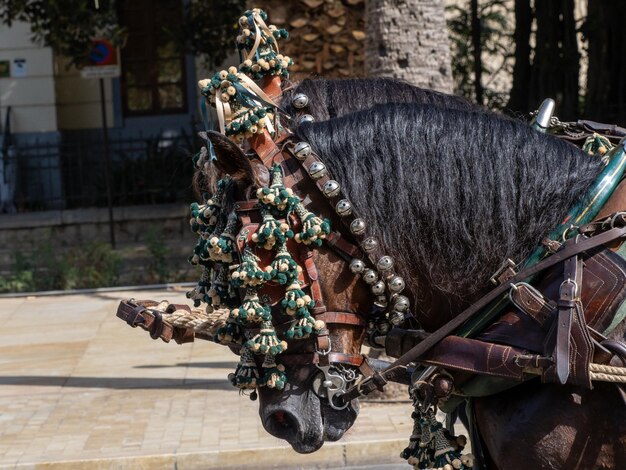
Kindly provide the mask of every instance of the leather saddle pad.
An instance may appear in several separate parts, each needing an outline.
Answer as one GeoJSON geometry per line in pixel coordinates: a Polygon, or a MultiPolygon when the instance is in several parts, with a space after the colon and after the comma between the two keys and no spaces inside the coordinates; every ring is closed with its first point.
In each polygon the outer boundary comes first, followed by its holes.
{"type": "MultiPolygon", "coordinates": [[[[615,313],[626,298],[626,260],[609,249],[604,248],[591,251],[584,256],[581,297],[586,323],[599,332],[604,332],[611,324],[615,313]]],[[[548,318],[543,325],[511,304],[498,320],[486,329],[477,339],[494,343],[508,345],[538,353],[542,352],[547,330],[553,318],[548,318]]],[[[553,266],[538,282],[533,282],[534,286],[547,300],[557,302],[560,285],[563,281],[563,263],[553,266]]]]}

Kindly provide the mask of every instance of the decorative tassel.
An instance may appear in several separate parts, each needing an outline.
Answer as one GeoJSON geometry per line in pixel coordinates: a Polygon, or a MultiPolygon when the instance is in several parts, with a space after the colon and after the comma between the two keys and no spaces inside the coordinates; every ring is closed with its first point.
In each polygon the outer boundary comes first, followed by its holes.
{"type": "Polygon", "coordinates": [[[208,267],[204,267],[201,278],[196,286],[192,290],[187,292],[186,297],[194,302],[194,307],[200,307],[202,302],[207,302],[207,291],[210,285],[210,275],[211,271],[208,267]]]}
{"type": "Polygon", "coordinates": [[[235,373],[228,374],[228,378],[233,385],[241,389],[252,389],[257,388],[260,376],[259,372],[251,352],[244,348],[243,347],[241,354],[240,361],[237,366],[235,373]]]}
{"type": "Polygon", "coordinates": [[[284,186],[284,182],[283,171],[280,165],[274,164],[270,171],[271,181],[270,187],[260,188],[257,191],[257,197],[261,205],[266,206],[263,208],[270,210],[275,209],[280,216],[286,216],[292,211],[294,207],[299,201],[298,196],[294,195],[293,190],[284,186]]]}
{"type": "Polygon", "coordinates": [[[288,77],[288,69],[293,63],[292,59],[279,53],[278,46],[278,40],[288,37],[288,32],[284,29],[272,25],[266,26],[267,14],[262,10],[256,8],[246,11],[239,21],[241,32],[237,37],[236,42],[239,50],[245,52],[248,58],[240,64],[239,69],[248,75],[254,80],[259,80],[267,76],[273,76],[288,77]]]}
{"type": "Polygon", "coordinates": [[[255,323],[271,321],[271,308],[262,304],[259,299],[256,290],[248,288],[244,300],[239,308],[234,309],[230,312],[237,321],[242,324],[245,324],[249,322],[255,323]]]}
{"type": "Polygon", "coordinates": [[[306,210],[302,204],[298,203],[295,207],[295,211],[298,215],[302,224],[302,231],[295,235],[296,242],[308,245],[321,246],[322,242],[330,232],[330,221],[327,219],[323,219],[306,210]]]}
{"type": "Polygon", "coordinates": [[[609,139],[596,133],[595,133],[586,139],[581,149],[586,153],[591,156],[596,155],[604,156],[608,152],[614,148],[614,146],[609,139]]]}
{"type": "Polygon", "coordinates": [[[284,372],[285,368],[282,364],[278,365],[275,363],[275,359],[273,355],[269,354],[265,356],[265,358],[262,367],[263,375],[261,383],[269,388],[278,390],[282,390],[287,382],[287,378],[284,372]]]}
{"type": "Polygon", "coordinates": [[[247,341],[243,346],[247,348],[252,352],[256,354],[269,354],[273,356],[281,353],[287,349],[287,343],[284,341],[280,341],[277,336],[274,328],[270,319],[270,321],[264,321],[261,326],[260,332],[251,339],[247,341]]]}
{"type": "Polygon", "coordinates": [[[200,258],[200,263],[210,261],[220,261],[222,260],[212,258],[212,246],[209,240],[216,239],[215,243],[216,245],[220,235],[224,230],[226,225],[226,219],[221,212],[218,217],[218,221],[212,233],[205,232],[201,232],[194,253],[200,258]]]}
{"type": "Polygon", "coordinates": [[[291,256],[285,244],[281,244],[279,248],[276,256],[271,264],[271,270],[270,274],[272,279],[279,284],[284,285],[297,280],[298,276],[302,271],[302,269],[291,256]]]}
{"type": "Polygon", "coordinates": [[[296,315],[296,321],[285,333],[285,337],[289,339],[306,339],[312,334],[317,334],[320,330],[324,328],[325,324],[323,321],[314,319],[307,311],[305,314],[300,315],[296,315]]]}
{"type": "Polygon", "coordinates": [[[227,186],[231,181],[229,175],[223,179],[219,180],[217,184],[217,190],[213,195],[205,200],[205,204],[192,203],[190,207],[191,217],[190,223],[193,232],[212,232],[217,224],[218,218],[221,212],[224,194],[227,186]]]}
{"type": "Polygon", "coordinates": [[[230,315],[225,325],[217,330],[216,338],[216,342],[226,345],[229,344],[242,344],[244,337],[242,327],[232,315],[230,315]]]}
{"type": "Polygon", "coordinates": [[[234,211],[229,214],[225,228],[219,237],[213,235],[209,240],[209,257],[214,261],[226,263],[233,263],[234,242],[238,220],[236,211],[234,211]]]}
{"type": "Polygon", "coordinates": [[[315,303],[301,288],[299,282],[294,282],[287,287],[285,297],[282,301],[281,305],[287,315],[293,316],[297,314],[303,316],[307,313],[311,313],[311,311],[314,307],[315,303]]]}
{"type": "Polygon", "coordinates": [[[467,439],[463,436],[458,437],[450,435],[436,419],[433,407],[422,410],[421,405],[416,404],[415,410],[411,415],[414,420],[414,425],[409,444],[401,453],[401,457],[405,459],[416,469],[428,469],[435,468],[439,469],[468,470],[472,468],[475,459],[471,454],[461,455],[467,439]]]}
{"type": "Polygon", "coordinates": [[[281,223],[275,219],[268,210],[262,208],[261,212],[263,216],[263,220],[256,233],[252,235],[252,241],[262,246],[267,250],[271,250],[277,243],[280,245],[284,244],[288,238],[293,238],[293,233],[286,223],[281,223]]]}
{"type": "Polygon", "coordinates": [[[270,272],[262,270],[258,264],[260,258],[256,256],[250,248],[246,247],[242,255],[242,261],[239,265],[231,266],[231,284],[234,288],[249,287],[254,287],[258,288],[271,279],[270,272]]]}
{"type": "Polygon", "coordinates": [[[228,268],[226,265],[220,265],[219,269],[211,284],[210,288],[207,293],[207,297],[206,301],[209,305],[206,312],[210,313],[214,310],[222,308],[232,308],[235,297],[230,289],[230,286],[227,280],[228,268]]]}

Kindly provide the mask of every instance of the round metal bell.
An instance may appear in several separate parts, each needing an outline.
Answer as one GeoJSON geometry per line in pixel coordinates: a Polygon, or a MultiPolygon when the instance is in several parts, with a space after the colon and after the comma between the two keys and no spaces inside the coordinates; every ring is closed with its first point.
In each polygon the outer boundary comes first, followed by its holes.
{"type": "Polygon", "coordinates": [[[378,241],[373,237],[369,237],[365,239],[364,239],[362,243],[362,248],[367,252],[369,252],[375,250],[378,246],[378,241]]]}
{"type": "Polygon", "coordinates": [[[405,312],[409,309],[410,305],[410,301],[407,297],[402,295],[398,295],[395,299],[394,303],[393,304],[393,308],[397,311],[401,312],[405,312]]]}
{"type": "Polygon", "coordinates": [[[324,184],[323,188],[323,192],[324,194],[327,198],[331,198],[337,196],[339,193],[341,188],[338,182],[334,180],[329,180],[324,184]]]}
{"type": "Polygon", "coordinates": [[[380,307],[386,308],[388,304],[388,300],[386,295],[378,295],[375,300],[375,304],[378,305],[382,306],[380,307]]]}
{"type": "Polygon", "coordinates": [[[380,295],[384,293],[386,287],[384,282],[382,281],[378,281],[371,286],[371,292],[375,295],[380,295]]]}
{"type": "Polygon", "coordinates": [[[342,199],[336,204],[335,209],[338,215],[342,216],[346,216],[351,214],[352,212],[352,204],[346,199],[342,199]]]}
{"type": "Polygon", "coordinates": [[[357,218],[352,221],[350,225],[350,232],[356,235],[359,235],[364,233],[366,228],[366,225],[364,220],[360,218],[357,218]]]}
{"type": "Polygon", "coordinates": [[[358,274],[362,273],[365,269],[365,264],[362,260],[354,258],[350,263],[349,267],[352,273],[357,274],[358,274]]]}
{"type": "Polygon", "coordinates": [[[383,256],[378,260],[377,265],[377,269],[380,271],[387,271],[393,268],[394,264],[393,259],[389,256],[383,256]]]}
{"type": "Polygon", "coordinates": [[[405,281],[399,276],[393,276],[389,281],[388,286],[389,284],[389,289],[394,293],[398,293],[402,291],[405,287],[405,281]]]}
{"type": "Polygon", "coordinates": [[[311,153],[312,150],[310,144],[306,142],[298,142],[295,146],[293,152],[294,152],[294,156],[299,160],[303,160],[307,158],[311,153]]]}
{"type": "Polygon", "coordinates": [[[309,102],[309,100],[308,96],[303,93],[298,93],[293,96],[292,100],[292,104],[295,108],[300,109],[301,109],[307,106],[309,102]]]}
{"type": "Polygon", "coordinates": [[[298,118],[298,124],[300,125],[308,123],[311,123],[315,121],[315,119],[312,115],[308,114],[304,114],[298,118]]]}
{"type": "Polygon", "coordinates": [[[312,179],[317,180],[324,176],[326,173],[326,168],[324,164],[320,162],[315,162],[309,167],[308,172],[312,179]]]}
{"type": "Polygon", "coordinates": [[[367,284],[372,285],[378,281],[378,275],[375,270],[367,269],[363,274],[363,279],[367,284]]]}
{"type": "Polygon", "coordinates": [[[401,325],[404,321],[404,314],[398,311],[393,311],[388,314],[388,319],[391,324],[395,326],[397,326],[401,325]]]}

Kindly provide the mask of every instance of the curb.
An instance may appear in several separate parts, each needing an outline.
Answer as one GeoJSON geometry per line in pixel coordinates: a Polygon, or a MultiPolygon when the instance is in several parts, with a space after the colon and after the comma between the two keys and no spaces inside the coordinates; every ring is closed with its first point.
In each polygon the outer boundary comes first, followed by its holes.
{"type": "Polygon", "coordinates": [[[94,459],[47,462],[19,463],[15,465],[7,466],[0,464],[0,468],[6,468],[44,470],[84,470],[127,469],[172,470],[231,469],[247,469],[252,468],[256,470],[273,469],[293,470],[300,469],[331,469],[365,464],[372,465],[404,462],[398,455],[407,444],[407,439],[390,439],[374,441],[361,441],[327,444],[312,454],[295,455],[290,447],[279,447],[197,452],[176,454],[114,457],[94,459]]]}
{"type": "Polygon", "coordinates": [[[120,286],[86,289],[61,290],[29,292],[11,293],[0,294],[0,299],[5,298],[16,298],[37,297],[56,296],[75,295],[114,292],[153,290],[174,290],[184,288],[194,287],[197,284],[193,282],[183,282],[181,283],[173,283],[129,286],[120,286]]]}

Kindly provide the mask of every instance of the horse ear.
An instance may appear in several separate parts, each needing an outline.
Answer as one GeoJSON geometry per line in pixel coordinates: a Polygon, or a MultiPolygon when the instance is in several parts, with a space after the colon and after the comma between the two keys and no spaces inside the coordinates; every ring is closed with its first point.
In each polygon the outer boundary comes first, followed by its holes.
{"type": "Polygon", "coordinates": [[[216,158],[213,162],[217,169],[223,173],[230,175],[232,179],[246,187],[251,185],[255,180],[255,175],[249,159],[235,143],[222,134],[214,131],[208,131],[207,138],[213,146],[216,158]]]}

